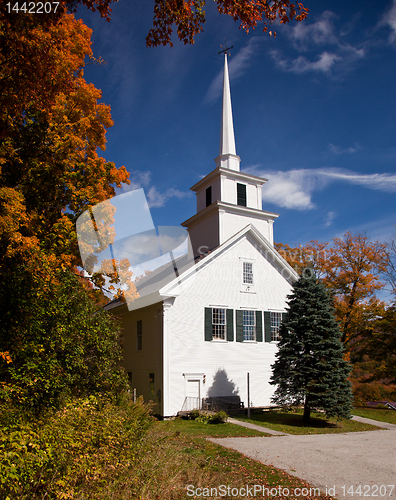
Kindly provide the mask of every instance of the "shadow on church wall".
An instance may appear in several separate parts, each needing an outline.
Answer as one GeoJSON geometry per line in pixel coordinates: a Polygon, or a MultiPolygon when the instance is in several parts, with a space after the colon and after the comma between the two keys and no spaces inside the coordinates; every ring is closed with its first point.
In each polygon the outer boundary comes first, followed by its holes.
{"type": "Polygon", "coordinates": [[[229,379],[225,370],[220,368],[216,373],[214,377],[212,385],[208,388],[206,401],[210,402],[213,401],[222,402],[225,406],[239,407],[241,402],[239,394],[239,390],[233,381],[229,379]]]}

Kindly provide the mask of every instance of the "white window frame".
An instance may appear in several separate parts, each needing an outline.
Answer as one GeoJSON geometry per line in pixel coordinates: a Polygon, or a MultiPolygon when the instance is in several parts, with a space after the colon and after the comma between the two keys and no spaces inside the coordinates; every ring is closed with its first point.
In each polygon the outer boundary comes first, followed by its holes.
{"type": "Polygon", "coordinates": [[[271,341],[276,341],[276,342],[280,340],[279,332],[282,321],[282,312],[276,311],[270,311],[271,323],[271,341]]]}
{"type": "Polygon", "coordinates": [[[256,342],[256,311],[254,310],[244,309],[242,310],[243,314],[243,341],[246,342],[256,342]],[[245,324],[245,318],[247,319],[248,314],[253,321],[249,321],[248,324],[245,324]]]}
{"type": "Polygon", "coordinates": [[[227,309],[225,308],[217,307],[212,309],[212,340],[216,340],[224,341],[226,340],[227,322],[227,309]],[[219,311],[223,311],[223,317],[219,317],[219,311]]]}
{"type": "Polygon", "coordinates": [[[253,271],[253,262],[245,261],[243,261],[243,284],[246,285],[250,285],[250,286],[254,284],[253,271]],[[250,271],[249,269],[245,268],[250,268],[250,271]]]}

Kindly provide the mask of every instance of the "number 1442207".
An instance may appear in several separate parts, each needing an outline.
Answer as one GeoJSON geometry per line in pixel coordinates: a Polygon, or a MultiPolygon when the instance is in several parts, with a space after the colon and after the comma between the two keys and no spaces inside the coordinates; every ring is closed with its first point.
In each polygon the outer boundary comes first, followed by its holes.
{"type": "Polygon", "coordinates": [[[16,2],[12,3],[10,2],[6,4],[8,14],[9,13],[18,13],[41,14],[45,14],[56,13],[57,9],[59,5],[59,2],[16,2]]]}

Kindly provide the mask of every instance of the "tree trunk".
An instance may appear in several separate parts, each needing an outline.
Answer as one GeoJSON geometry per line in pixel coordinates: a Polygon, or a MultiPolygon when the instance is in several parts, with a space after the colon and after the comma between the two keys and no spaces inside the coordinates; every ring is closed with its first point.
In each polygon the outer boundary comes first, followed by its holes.
{"type": "Polygon", "coordinates": [[[309,404],[308,398],[306,395],[304,406],[303,421],[304,425],[308,425],[310,422],[310,412],[311,410],[309,404]]]}

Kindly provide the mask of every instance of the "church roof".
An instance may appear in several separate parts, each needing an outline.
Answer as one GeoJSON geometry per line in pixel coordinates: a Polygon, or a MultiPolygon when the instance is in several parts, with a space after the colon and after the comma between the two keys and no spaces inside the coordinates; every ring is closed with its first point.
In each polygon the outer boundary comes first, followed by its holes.
{"type": "Polygon", "coordinates": [[[263,185],[268,179],[243,172],[230,170],[231,169],[221,167],[217,167],[204,177],[198,181],[195,185],[190,188],[191,191],[197,191],[205,186],[205,184],[209,184],[220,174],[228,175],[226,177],[234,178],[238,180],[247,182],[252,181],[258,185],[263,185]]]}
{"type": "MultiPolygon", "coordinates": [[[[162,301],[171,297],[176,297],[181,293],[183,285],[204,267],[215,259],[219,258],[229,247],[236,244],[244,237],[249,237],[261,250],[262,255],[280,272],[285,279],[291,283],[298,279],[298,275],[294,270],[252,224],[250,224],[234,235],[216,249],[206,255],[202,258],[195,261],[184,256],[162,266],[138,281],[136,285],[139,296],[133,303],[128,305],[129,310],[136,310],[162,301]]],[[[112,301],[103,308],[107,310],[116,308],[125,304],[120,301],[112,301]]]]}

